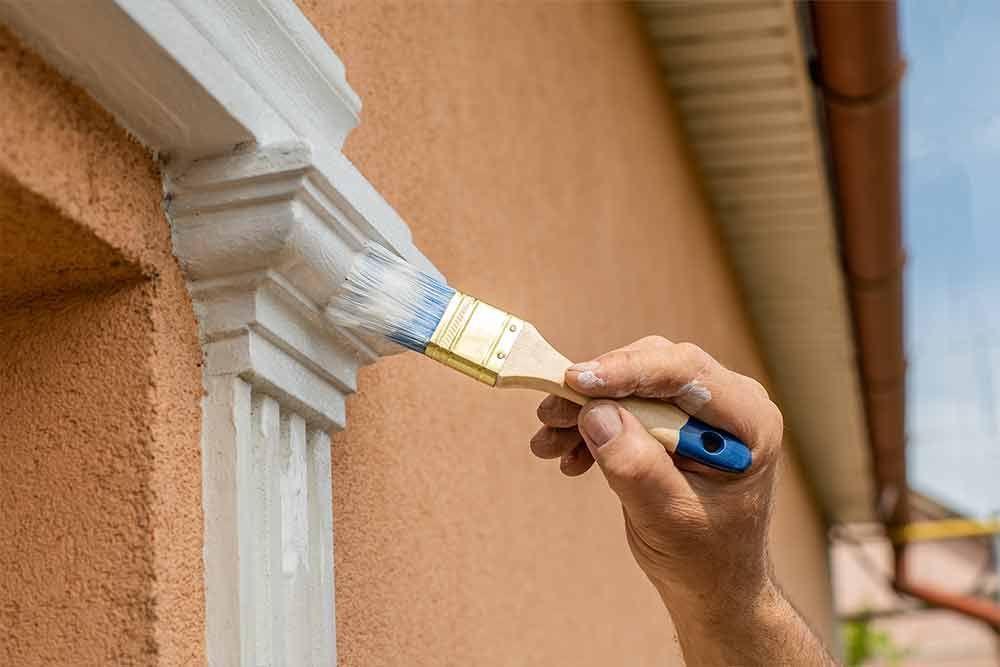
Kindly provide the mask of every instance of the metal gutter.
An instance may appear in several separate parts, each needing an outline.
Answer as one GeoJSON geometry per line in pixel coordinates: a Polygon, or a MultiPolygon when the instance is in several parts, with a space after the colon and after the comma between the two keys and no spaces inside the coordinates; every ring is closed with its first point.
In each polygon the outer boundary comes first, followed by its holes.
{"type": "MultiPolygon", "coordinates": [[[[813,0],[810,4],[817,59],[814,76],[821,89],[833,166],[845,272],[848,277],[851,308],[853,315],[881,518],[891,532],[909,523],[905,446],[905,364],[903,340],[903,294],[902,275],[905,258],[901,236],[900,129],[900,84],[905,67],[899,48],[897,6],[894,0],[879,2],[822,2],[813,0]]],[[[893,588],[936,607],[953,610],[1000,629],[1000,607],[984,599],[946,592],[924,584],[909,581],[906,575],[905,543],[895,543],[893,588]]]]}
{"type": "Polygon", "coordinates": [[[899,85],[905,65],[899,53],[895,2],[812,2],[813,38],[819,55],[815,74],[822,89],[840,225],[843,257],[855,327],[858,355],[882,518],[894,525],[905,522],[907,485],[904,447],[905,361],[903,353],[902,275],[905,258],[901,238],[901,189],[900,178],[899,85]]]}

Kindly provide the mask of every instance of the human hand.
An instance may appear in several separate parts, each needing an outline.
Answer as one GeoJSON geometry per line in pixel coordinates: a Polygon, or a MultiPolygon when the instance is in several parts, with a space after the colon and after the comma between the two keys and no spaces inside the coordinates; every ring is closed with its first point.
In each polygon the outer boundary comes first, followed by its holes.
{"type": "Polygon", "coordinates": [[[659,591],[673,616],[737,614],[748,605],[774,597],[767,554],[767,534],[776,467],[783,431],[782,416],[759,382],[729,370],[699,348],[688,343],[675,344],[661,337],[648,337],[588,362],[572,366],[565,375],[567,385],[581,394],[598,399],[615,399],[632,395],[672,402],[700,420],[736,435],[753,451],[753,465],[742,475],[721,472],[683,458],[672,458],[632,415],[610,400],[595,400],[582,407],[550,395],[539,405],[538,416],[545,426],[531,439],[531,449],[540,458],[561,458],[560,467],[567,476],[582,475],[595,461],[622,503],[628,542],[636,561],[659,591]]]}

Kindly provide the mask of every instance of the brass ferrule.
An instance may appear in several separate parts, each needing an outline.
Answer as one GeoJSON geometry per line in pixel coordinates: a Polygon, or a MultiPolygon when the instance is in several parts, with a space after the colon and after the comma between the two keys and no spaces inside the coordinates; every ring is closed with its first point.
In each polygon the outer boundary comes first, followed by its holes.
{"type": "Polygon", "coordinates": [[[425,350],[426,355],[473,378],[492,386],[496,384],[498,375],[523,327],[522,320],[468,295],[456,292],[449,303],[425,350]]]}

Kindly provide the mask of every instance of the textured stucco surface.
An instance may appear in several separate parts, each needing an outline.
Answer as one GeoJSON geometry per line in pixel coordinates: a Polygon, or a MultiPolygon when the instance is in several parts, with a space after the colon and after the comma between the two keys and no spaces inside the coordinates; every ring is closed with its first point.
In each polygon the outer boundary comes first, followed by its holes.
{"type": "MultiPolygon", "coordinates": [[[[737,288],[685,157],[685,149],[657,71],[628,6],[529,4],[323,2],[301,0],[300,5],[346,64],[349,80],[365,102],[361,125],[350,137],[344,151],[411,224],[417,243],[457,286],[528,318],[571,358],[582,359],[650,333],[697,341],[729,366],[763,379],[764,371],[737,288]]],[[[596,470],[581,479],[563,479],[554,463],[538,462],[527,451],[538,396],[492,391],[411,353],[366,368],[349,406],[349,429],[335,437],[334,460],[338,650],[342,665],[659,665],[680,663],[672,630],[649,586],[633,564],[623,538],[619,508],[596,470]]],[[[774,557],[781,582],[799,607],[825,633],[832,627],[824,535],[798,469],[790,459],[783,473],[774,532],[774,557]]]]}
{"type": "Polygon", "coordinates": [[[0,290],[0,541],[0,665],[196,664],[204,660],[199,436],[200,354],[192,309],[170,248],[169,229],[161,210],[161,183],[152,158],[85,95],[49,69],[0,26],[0,290]]]}

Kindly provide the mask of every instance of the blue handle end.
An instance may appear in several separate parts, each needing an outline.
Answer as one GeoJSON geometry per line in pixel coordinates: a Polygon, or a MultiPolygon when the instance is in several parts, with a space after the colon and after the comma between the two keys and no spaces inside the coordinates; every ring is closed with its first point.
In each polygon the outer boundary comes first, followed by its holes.
{"type": "Polygon", "coordinates": [[[749,448],[741,441],[726,431],[712,427],[694,418],[690,418],[680,430],[680,435],[676,453],[680,455],[719,470],[735,473],[745,472],[752,464],[752,455],[749,448]]]}

